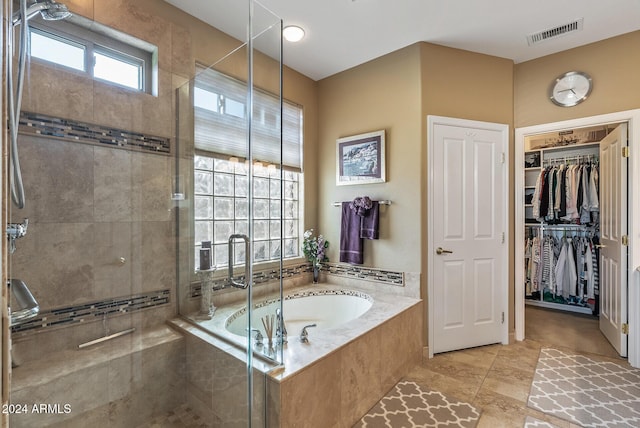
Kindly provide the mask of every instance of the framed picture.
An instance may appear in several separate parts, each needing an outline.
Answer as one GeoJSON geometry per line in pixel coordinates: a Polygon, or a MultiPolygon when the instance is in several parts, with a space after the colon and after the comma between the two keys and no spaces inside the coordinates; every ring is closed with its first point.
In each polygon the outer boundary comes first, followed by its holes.
{"type": "Polygon", "coordinates": [[[380,183],[386,181],[385,170],[385,130],[361,134],[337,139],[336,156],[337,163],[336,168],[336,185],[352,185],[359,184],[380,183]]]}

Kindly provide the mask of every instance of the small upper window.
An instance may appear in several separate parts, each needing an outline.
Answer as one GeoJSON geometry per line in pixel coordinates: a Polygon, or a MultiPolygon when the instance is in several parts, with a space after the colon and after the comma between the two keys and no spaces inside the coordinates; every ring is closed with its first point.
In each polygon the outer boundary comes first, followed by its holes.
{"type": "MultiPolygon", "coordinates": [[[[144,49],[70,23],[57,23],[55,28],[42,25],[30,25],[30,53],[31,57],[50,62],[79,71],[84,72],[93,78],[131,89],[151,93],[155,92],[152,80],[153,49],[144,49]]],[[[146,46],[150,46],[145,42],[139,41],[146,46]]]]}

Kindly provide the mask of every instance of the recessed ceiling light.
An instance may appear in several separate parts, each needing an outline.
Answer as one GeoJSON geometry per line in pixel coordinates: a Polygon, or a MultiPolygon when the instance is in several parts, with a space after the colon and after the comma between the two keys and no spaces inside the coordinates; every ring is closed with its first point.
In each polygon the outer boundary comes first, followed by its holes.
{"type": "Polygon", "coordinates": [[[305,35],[305,31],[301,27],[293,25],[288,26],[284,27],[283,32],[283,36],[287,41],[292,42],[297,42],[301,40],[305,35]]]}

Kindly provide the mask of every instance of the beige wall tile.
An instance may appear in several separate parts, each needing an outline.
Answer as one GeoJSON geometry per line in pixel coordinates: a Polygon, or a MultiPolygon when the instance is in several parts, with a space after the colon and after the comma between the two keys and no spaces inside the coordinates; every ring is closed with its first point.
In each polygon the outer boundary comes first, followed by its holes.
{"type": "Polygon", "coordinates": [[[96,21],[148,42],[158,47],[158,63],[160,69],[171,70],[171,42],[172,32],[167,30],[170,28],[170,23],[162,18],[152,14],[136,6],[136,0],[111,0],[107,1],[94,1],[94,17],[96,21]]]}
{"type": "Polygon", "coordinates": [[[163,155],[132,153],[132,183],[131,187],[132,219],[146,221],[168,221],[172,218],[171,211],[173,204],[171,197],[172,170],[171,172],[172,157],[163,155]]]}
{"type": "Polygon", "coordinates": [[[191,34],[187,29],[175,24],[171,24],[172,40],[171,72],[185,77],[190,79],[194,77],[195,73],[195,63],[191,43],[191,34]]]}
{"type": "Polygon", "coordinates": [[[132,228],[130,222],[121,222],[119,223],[96,223],[94,227],[95,234],[94,257],[93,261],[95,288],[95,298],[100,299],[131,294],[131,254],[132,250],[131,243],[132,228]],[[119,259],[124,258],[124,263],[119,259]]]}
{"type": "Polygon", "coordinates": [[[25,76],[25,86],[23,97],[22,110],[52,115],[59,117],[78,120],[91,123],[93,119],[93,80],[76,72],[68,71],[64,67],[48,65],[33,59],[30,63],[29,71],[25,76]]]}
{"type": "Polygon", "coordinates": [[[137,293],[145,291],[171,288],[175,286],[175,272],[174,227],[173,222],[137,222],[132,224],[132,272],[131,293],[137,293]]]}
{"type": "Polygon", "coordinates": [[[94,219],[98,222],[131,221],[132,215],[132,200],[131,196],[132,180],[132,166],[131,162],[132,152],[110,148],[96,147],[94,161],[94,208],[95,212],[94,219]]]}
{"type": "Polygon", "coordinates": [[[12,277],[23,279],[42,308],[50,308],[70,305],[93,300],[94,296],[93,285],[94,274],[93,270],[94,236],[94,228],[92,223],[37,223],[29,226],[29,233],[21,240],[21,250],[13,254],[12,261],[12,277]]]}
{"type": "Polygon", "coordinates": [[[43,138],[21,135],[19,139],[19,153],[26,198],[24,210],[13,210],[13,221],[22,221],[22,218],[29,218],[32,224],[40,222],[89,222],[93,220],[93,146],[43,138]]]}

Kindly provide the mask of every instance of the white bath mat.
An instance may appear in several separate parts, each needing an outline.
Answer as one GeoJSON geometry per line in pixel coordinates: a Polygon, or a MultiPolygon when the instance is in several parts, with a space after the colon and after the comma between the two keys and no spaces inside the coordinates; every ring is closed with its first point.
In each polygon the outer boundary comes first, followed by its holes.
{"type": "Polygon", "coordinates": [[[480,412],[470,404],[449,399],[440,392],[423,389],[416,383],[407,381],[401,381],[364,416],[354,427],[363,428],[380,428],[387,427],[391,428],[432,427],[475,427],[480,416],[480,412]]]}
{"type": "Polygon", "coordinates": [[[543,412],[585,427],[640,427],[640,370],[628,366],[607,361],[597,361],[582,355],[573,355],[554,349],[542,349],[529,395],[528,406],[543,412]]]}

